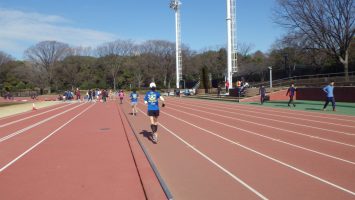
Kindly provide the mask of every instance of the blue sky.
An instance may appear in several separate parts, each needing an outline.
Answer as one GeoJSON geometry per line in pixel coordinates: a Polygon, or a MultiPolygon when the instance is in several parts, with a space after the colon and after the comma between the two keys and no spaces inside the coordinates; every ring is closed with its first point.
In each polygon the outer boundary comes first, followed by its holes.
{"type": "MultiPolygon", "coordinates": [[[[169,0],[59,0],[1,0],[0,5],[0,50],[22,60],[24,50],[40,41],[47,40],[55,40],[67,43],[73,46],[88,46],[95,47],[100,44],[118,39],[131,39],[137,42],[153,39],[159,39],[175,42],[175,28],[174,13],[169,7],[169,0]]],[[[181,12],[182,34],[182,42],[194,50],[199,51],[208,48],[226,45],[226,0],[182,0],[181,12]]],[[[253,44],[253,51],[259,50],[266,52],[270,49],[273,42],[283,34],[283,30],[273,23],[271,11],[276,0],[237,0],[237,38],[239,43],[253,44]]]]}

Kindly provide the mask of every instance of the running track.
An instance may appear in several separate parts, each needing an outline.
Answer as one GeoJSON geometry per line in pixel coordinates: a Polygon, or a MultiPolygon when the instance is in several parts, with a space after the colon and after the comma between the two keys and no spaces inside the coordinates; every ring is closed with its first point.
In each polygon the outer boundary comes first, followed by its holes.
{"type": "Polygon", "coordinates": [[[77,200],[118,199],[130,199],[134,200],[147,199],[167,199],[156,177],[131,131],[122,113],[115,102],[104,103],[65,103],[38,110],[15,115],[0,119],[0,200],[54,200],[73,199],[77,200]]]}
{"type": "Polygon", "coordinates": [[[80,199],[163,199],[161,189],[152,175],[151,169],[145,168],[138,170],[137,164],[144,162],[133,158],[143,156],[132,156],[137,150],[137,145],[132,140],[132,134],[124,120],[126,115],[133,129],[153,160],[175,199],[355,199],[355,117],[304,112],[236,104],[179,98],[167,98],[167,107],[161,109],[158,144],[154,144],[149,140],[150,127],[145,104],[139,103],[139,116],[131,116],[128,102],[118,105],[113,102],[105,103],[62,104],[35,111],[0,119],[0,199],[80,199]]]}
{"type": "Polygon", "coordinates": [[[257,106],[235,104],[219,102],[171,97],[167,98],[166,107],[161,109],[161,115],[159,119],[159,144],[153,144],[150,139],[150,131],[149,120],[146,115],[146,107],[141,100],[139,107],[140,113],[136,116],[128,115],[131,112],[128,101],[121,105],[138,137],[144,144],[170,189],[175,199],[305,199],[355,199],[355,117],[279,109],[257,106]]]}

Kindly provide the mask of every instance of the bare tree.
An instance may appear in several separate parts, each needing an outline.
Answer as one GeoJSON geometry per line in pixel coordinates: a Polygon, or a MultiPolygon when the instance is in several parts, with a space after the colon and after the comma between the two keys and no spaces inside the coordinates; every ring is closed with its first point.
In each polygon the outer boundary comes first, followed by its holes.
{"type": "Polygon", "coordinates": [[[14,59],[10,56],[11,55],[5,53],[5,52],[0,51],[0,67],[4,64],[12,60],[14,59]]]}
{"type": "Polygon", "coordinates": [[[33,63],[35,67],[39,68],[37,71],[44,74],[40,75],[46,80],[46,85],[49,89],[48,92],[51,93],[51,88],[53,79],[54,69],[56,65],[59,61],[63,60],[66,56],[68,52],[69,48],[69,45],[67,44],[55,41],[43,41],[29,48],[25,51],[25,56],[29,61],[33,63]]]}
{"type": "Polygon", "coordinates": [[[255,45],[254,45],[250,43],[249,44],[245,43],[238,43],[238,54],[239,54],[243,57],[244,57],[248,56],[251,52],[255,45]]]}
{"type": "Polygon", "coordinates": [[[121,68],[125,63],[124,61],[126,57],[134,55],[136,50],[136,46],[132,40],[116,40],[116,41],[103,44],[97,48],[96,53],[102,58],[100,63],[103,65],[107,73],[109,74],[113,81],[113,87],[115,91],[116,89],[116,84],[118,73],[119,73],[121,68]]]}
{"type": "Polygon", "coordinates": [[[70,48],[69,54],[72,56],[91,56],[93,55],[93,51],[91,47],[83,47],[82,46],[78,47],[70,48]]]}
{"type": "Polygon", "coordinates": [[[288,28],[289,32],[304,41],[304,45],[315,47],[321,49],[327,49],[329,53],[337,58],[344,66],[345,77],[348,81],[349,48],[352,39],[355,33],[355,5],[354,0],[278,0],[279,8],[275,9],[276,22],[285,27],[288,28]]]}
{"type": "Polygon", "coordinates": [[[147,41],[141,45],[141,52],[147,54],[149,54],[150,62],[150,66],[154,68],[152,69],[148,69],[154,72],[152,73],[160,74],[156,77],[152,77],[152,79],[158,78],[157,79],[157,80],[162,82],[164,86],[166,88],[173,79],[175,62],[175,44],[168,41],[160,40],[150,40],[148,41],[147,41]]]}
{"type": "Polygon", "coordinates": [[[0,86],[2,85],[4,81],[4,77],[6,76],[6,69],[5,64],[13,60],[12,57],[4,52],[0,51],[0,86]]]}
{"type": "Polygon", "coordinates": [[[109,55],[129,56],[135,54],[136,47],[135,43],[131,40],[117,40],[115,41],[106,43],[102,45],[97,48],[96,53],[99,57],[103,57],[109,55]]]}

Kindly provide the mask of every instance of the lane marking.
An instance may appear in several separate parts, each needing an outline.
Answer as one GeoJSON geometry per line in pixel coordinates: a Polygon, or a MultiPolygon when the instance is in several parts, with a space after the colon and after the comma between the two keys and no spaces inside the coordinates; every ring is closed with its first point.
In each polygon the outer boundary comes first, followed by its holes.
{"type": "MultiPolygon", "coordinates": [[[[286,114],[289,112],[293,112],[294,115],[306,116],[308,117],[321,118],[335,120],[341,121],[354,122],[355,121],[355,117],[353,116],[344,115],[332,114],[325,114],[315,112],[311,112],[296,110],[290,110],[283,112],[282,109],[276,108],[264,107],[252,105],[242,104],[235,104],[235,102],[225,102],[227,103],[231,103],[229,104],[236,108],[238,107],[239,108],[243,107],[245,110],[245,107],[252,110],[264,110],[264,111],[280,113],[286,114]],[[338,117],[351,118],[349,119],[345,119],[335,118],[338,117]],[[301,114],[303,113],[308,113],[306,114],[301,114]]],[[[222,105],[226,105],[219,102],[214,102],[198,99],[192,99],[184,98],[190,101],[201,101],[207,103],[205,104],[222,105]]]]}
{"type": "MultiPolygon", "coordinates": [[[[256,190],[250,186],[242,180],[229,171],[212,159],[200,151],[192,145],[186,141],[164,126],[163,124],[159,123],[160,127],[161,126],[170,133],[186,145],[196,152],[201,156],[210,162],[218,168],[224,172],[242,185],[264,200],[265,200],[269,199],[267,198],[256,190]]],[[[141,111],[146,117],[148,115],[139,108],[137,107],[137,109],[141,111]]]]}
{"type": "MultiPolygon", "coordinates": [[[[253,149],[248,147],[241,144],[239,144],[231,140],[217,134],[195,125],[185,121],[179,118],[175,118],[190,125],[206,132],[228,142],[232,143],[245,149],[261,156],[268,159],[280,164],[284,166],[294,170],[319,181],[323,183],[327,184],[336,188],[352,195],[355,196],[355,192],[349,190],[345,188],[330,182],[326,180],[314,175],[283,162],[272,157],[257,151],[253,149]]],[[[163,111],[161,112],[169,115],[171,115],[163,111]]]]}
{"type": "MultiPolygon", "coordinates": [[[[281,123],[290,124],[298,126],[301,126],[309,128],[317,129],[319,130],[331,132],[338,133],[351,136],[355,136],[355,134],[353,133],[351,133],[340,131],[329,129],[328,129],[317,127],[306,125],[296,123],[285,121],[278,120],[269,118],[254,116],[256,115],[252,115],[244,114],[244,113],[240,115],[252,117],[254,118],[268,120],[277,122],[281,123]]],[[[194,104],[194,106],[198,107],[207,108],[207,109],[220,111],[222,110],[219,110],[211,108],[199,106],[194,104]]],[[[230,112],[230,111],[223,110],[223,112],[235,114],[234,112],[230,112]]],[[[257,113],[256,111],[255,113],[257,113]]],[[[260,112],[259,113],[260,115],[260,112]]]]}
{"type": "Polygon", "coordinates": [[[52,132],[44,138],[28,149],[20,155],[4,166],[0,169],[0,173],[2,172],[17,161],[21,158],[27,154],[32,150],[45,141],[60,130],[75,119],[92,107],[96,104],[92,104],[94,105],[91,105],[87,108],[78,114],[68,121],[52,132]]]}
{"type": "Polygon", "coordinates": [[[48,110],[44,112],[29,116],[18,120],[12,121],[8,123],[1,125],[0,124],[0,128],[2,128],[18,122],[24,121],[24,120],[32,118],[46,113],[56,110],[69,106],[71,104],[67,104],[67,105],[62,106],[49,110],[48,110]]]}
{"type": "Polygon", "coordinates": [[[74,109],[83,105],[85,105],[86,104],[81,104],[77,106],[76,106],[65,111],[57,114],[46,119],[31,125],[27,127],[10,134],[1,138],[0,139],[0,143],[5,141],[11,138],[28,130],[33,128],[50,120],[56,117],[66,113],[74,109]]]}
{"type": "MultiPolygon", "coordinates": [[[[185,113],[203,119],[225,126],[242,131],[261,137],[268,139],[272,141],[282,143],[291,146],[307,151],[314,153],[330,158],[335,159],[339,161],[345,162],[350,164],[355,165],[355,162],[344,159],[334,156],[324,153],[301,146],[295,144],[289,143],[278,138],[275,138],[263,135],[256,132],[251,131],[233,126],[228,124],[211,119],[202,117],[198,115],[192,114],[185,112],[177,110],[178,109],[168,108],[171,109],[176,110],[176,111],[185,113]]],[[[170,114],[166,113],[164,113],[170,116],[179,120],[182,120],[182,119],[176,117],[170,114]]],[[[186,123],[189,123],[187,122],[183,120],[186,123]]]]}
{"type": "MultiPolygon", "coordinates": [[[[351,128],[355,128],[355,126],[353,125],[348,125],[335,123],[329,122],[319,121],[317,120],[307,119],[295,117],[282,115],[276,114],[263,113],[263,115],[266,115],[280,117],[284,118],[295,119],[303,121],[316,122],[318,123],[331,125],[347,127],[351,128]]],[[[213,107],[214,108],[225,108],[231,110],[239,111],[243,111],[247,112],[260,114],[260,110],[258,111],[249,110],[240,108],[233,108],[222,106],[214,106],[216,105],[211,106],[209,105],[209,108],[213,107]]],[[[282,113],[288,115],[291,113],[282,113]]],[[[208,105],[209,104],[202,104],[204,105],[208,105]]],[[[174,102],[178,102],[180,101],[176,101],[174,102]]],[[[193,104],[197,106],[199,105],[193,104]]],[[[355,134],[351,134],[354,135],[355,135],[355,134]]],[[[190,103],[189,105],[191,105],[190,103]]],[[[221,111],[220,109],[219,111],[221,111]]],[[[224,109],[223,111],[225,111],[224,109]]],[[[300,123],[299,125],[301,125],[300,123]]]]}
{"type": "MultiPolygon", "coordinates": [[[[230,117],[221,115],[218,114],[205,111],[198,110],[184,107],[184,109],[188,109],[206,113],[212,115],[221,116],[219,117],[229,118],[235,120],[243,121],[244,122],[266,127],[283,131],[292,133],[303,136],[321,140],[346,146],[353,147],[354,149],[355,145],[350,144],[324,138],[316,136],[306,134],[290,130],[280,128],[263,124],[261,124],[254,122],[249,121],[237,118],[230,117]]],[[[195,115],[193,114],[189,113],[176,109],[169,107],[169,109],[173,109],[190,115],[195,115]]],[[[215,120],[213,120],[206,118],[205,119],[208,120],[213,121],[215,120]]],[[[175,104],[178,107],[182,107],[184,106],[179,106],[175,104]]],[[[241,130],[248,131],[244,129],[243,129],[239,129],[241,130]]],[[[196,115],[195,116],[201,117],[197,115],[196,115]]]]}

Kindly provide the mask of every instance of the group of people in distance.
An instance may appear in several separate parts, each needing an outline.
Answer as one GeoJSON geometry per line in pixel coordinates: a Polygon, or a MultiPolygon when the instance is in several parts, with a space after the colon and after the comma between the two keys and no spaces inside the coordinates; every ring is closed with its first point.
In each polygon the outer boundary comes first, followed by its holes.
{"type": "MultiPolygon", "coordinates": [[[[331,81],[329,84],[322,89],[324,92],[326,96],[326,100],[324,105],[323,107],[323,111],[325,111],[330,101],[332,104],[333,111],[336,111],[336,105],[333,90],[334,92],[334,81],[331,81]]],[[[296,106],[296,104],[294,102],[294,97],[296,93],[297,89],[295,87],[293,82],[288,89],[286,93],[286,96],[289,96],[288,107],[291,107],[291,103],[295,108],[296,106]]],[[[260,103],[263,104],[265,100],[266,93],[266,89],[262,84],[259,89],[260,99],[260,103]]]]}

